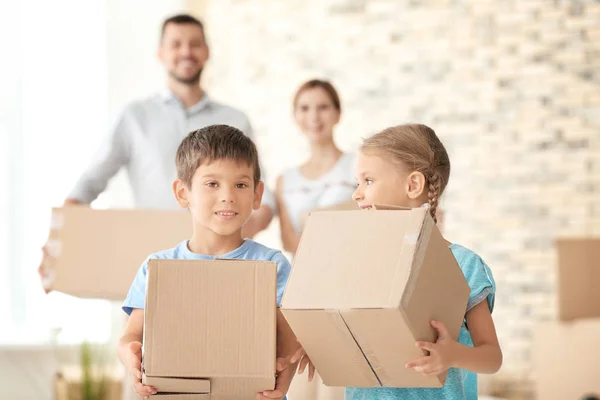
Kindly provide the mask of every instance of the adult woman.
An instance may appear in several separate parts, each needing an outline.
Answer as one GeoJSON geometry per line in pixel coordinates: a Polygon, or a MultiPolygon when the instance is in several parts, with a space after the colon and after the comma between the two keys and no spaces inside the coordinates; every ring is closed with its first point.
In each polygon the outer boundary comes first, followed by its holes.
{"type": "MultiPolygon", "coordinates": [[[[293,105],[293,115],[297,125],[310,144],[310,156],[306,162],[298,166],[286,170],[277,180],[276,195],[280,219],[281,236],[284,249],[293,254],[297,250],[303,226],[308,213],[315,209],[326,208],[352,201],[352,194],[355,189],[354,166],[355,156],[341,151],[334,141],[334,128],[340,120],[341,112],[341,103],[337,92],[330,82],[319,80],[311,80],[300,86],[295,95],[293,105]]],[[[291,400],[341,400],[344,396],[343,388],[332,388],[324,386],[316,375],[314,380],[310,383],[298,377],[293,381],[287,396],[291,400]]]]}

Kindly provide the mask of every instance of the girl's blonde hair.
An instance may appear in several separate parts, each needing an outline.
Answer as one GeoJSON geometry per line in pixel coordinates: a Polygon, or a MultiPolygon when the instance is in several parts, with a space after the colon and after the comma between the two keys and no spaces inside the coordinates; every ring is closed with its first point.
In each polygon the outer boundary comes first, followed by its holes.
{"type": "Polygon", "coordinates": [[[392,162],[400,163],[411,170],[421,172],[426,179],[431,215],[437,224],[436,211],[442,194],[448,182],[450,173],[450,162],[446,150],[434,131],[430,128],[421,124],[406,124],[388,128],[364,140],[360,151],[367,152],[374,151],[389,158],[392,162]]]}

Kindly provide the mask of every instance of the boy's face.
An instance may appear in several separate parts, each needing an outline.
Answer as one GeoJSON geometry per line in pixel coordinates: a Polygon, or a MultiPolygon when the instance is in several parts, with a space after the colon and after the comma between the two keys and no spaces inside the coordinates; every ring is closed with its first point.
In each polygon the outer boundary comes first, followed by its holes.
{"type": "Polygon", "coordinates": [[[178,179],[174,185],[176,198],[181,207],[188,207],[193,216],[195,228],[207,229],[221,236],[227,236],[241,232],[241,228],[249,218],[253,210],[259,209],[265,184],[260,182],[255,186],[253,178],[255,169],[247,163],[223,159],[200,165],[197,169],[192,179],[191,189],[178,179]]]}

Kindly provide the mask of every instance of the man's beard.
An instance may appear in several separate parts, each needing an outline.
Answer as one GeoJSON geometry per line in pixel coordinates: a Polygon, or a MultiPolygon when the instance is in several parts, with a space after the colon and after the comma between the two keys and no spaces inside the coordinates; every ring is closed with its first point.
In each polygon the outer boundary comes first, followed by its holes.
{"type": "Polygon", "coordinates": [[[177,73],[173,71],[169,71],[169,75],[177,81],[186,85],[198,85],[200,81],[200,79],[202,72],[202,68],[200,68],[197,72],[196,74],[189,78],[185,78],[178,75],[177,74],[177,73]]]}

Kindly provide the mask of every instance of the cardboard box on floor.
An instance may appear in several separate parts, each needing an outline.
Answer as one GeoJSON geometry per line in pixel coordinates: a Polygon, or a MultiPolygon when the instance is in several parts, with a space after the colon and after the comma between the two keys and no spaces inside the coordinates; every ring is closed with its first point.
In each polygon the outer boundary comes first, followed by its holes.
{"type": "Polygon", "coordinates": [[[360,387],[441,387],[445,381],[445,374],[427,378],[405,367],[405,363],[424,356],[424,352],[414,345],[417,340],[435,341],[437,334],[430,325],[431,319],[445,322],[453,338],[457,339],[465,313],[470,289],[449,248],[426,209],[401,209],[379,206],[376,211],[336,211],[312,213],[304,229],[282,304],[282,312],[311,359],[326,385],[360,387]]]}
{"type": "MultiPolygon", "coordinates": [[[[82,372],[80,367],[76,366],[64,367],[57,373],[54,384],[55,391],[54,396],[54,400],[85,400],[83,393],[82,372]]],[[[101,379],[102,391],[103,395],[102,399],[121,400],[123,374],[121,369],[118,370],[108,370],[104,371],[100,374],[93,374],[94,378],[93,390],[95,391],[101,379]]]]}
{"type": "Polygon", "coordinates": [[[558,273],[557,275],[559,320],[566,321],[583,318],[600,318],[600,238],[562,238],[557,240],[558,262],[558,273]]]}
{"type": "Polygon", "coordinates": [[[96,210],[83,206],[71,206],[53,209],[51,228],[48,244],[50,254],[55,257],[45,266],[50,270],[49,277],[43,282],[45,288],[84,298],[97,298],[122,301],[126,296],[136,273],[147,256],[155,252],[173,247],[183,240],[191,237],[192,225],[189,214],[183,211],[141,210],[96,210]]]}
{"type": "MultiPolygon", "coordinates": [[[[254,399],[259,391],[273,389],[275,382],[276,336],[276,293],[277,267],[275,263],[263,261],[233,260],[149,260],[143,350],[143,381],[156,387],[159,392],[174,393],[199,393],[212,400],[254,399]]],[[[156,399],[164,399],[168,394],[159,394],[156,399]]]]}
{"type": "Polygon", "coordinates": [[[600,398],[600,350],[598,346],[598,338],[600,338],[600,318],[595,319],[585,319],[569,322],[554,321],[541,323],[536,327],[533,342],[533,377],[537,399],[544,400],[582,400],[589,396],[600,398]]]}

